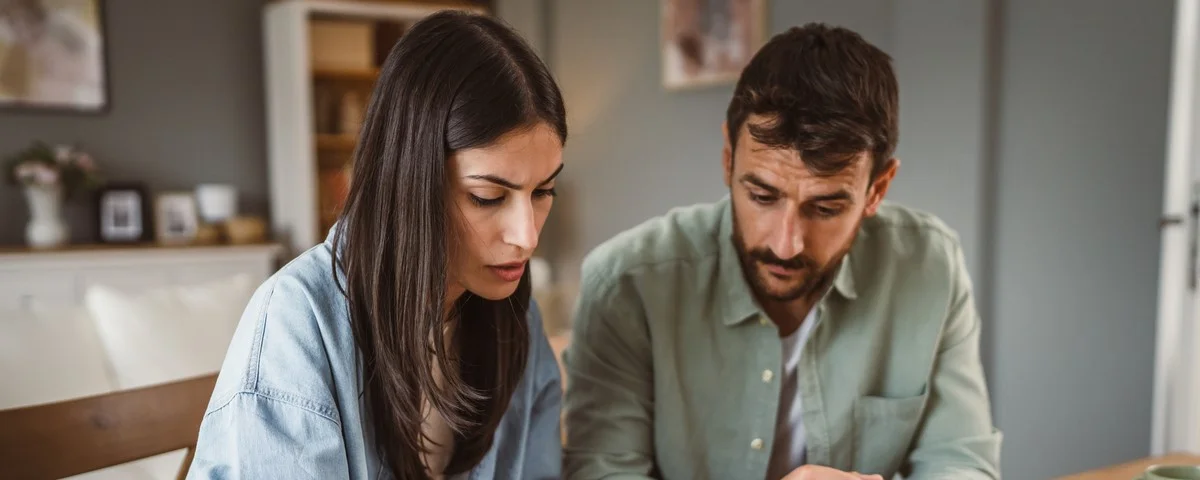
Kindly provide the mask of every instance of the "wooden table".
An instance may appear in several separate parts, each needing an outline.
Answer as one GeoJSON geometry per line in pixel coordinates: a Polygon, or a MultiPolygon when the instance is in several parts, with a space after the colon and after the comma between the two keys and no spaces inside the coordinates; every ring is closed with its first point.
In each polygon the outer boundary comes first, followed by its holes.
{"type": "Polygon", "coordinates": [[[1171,464],[1200,465],[1200,455],[1175,454],[1161,457],[1155,457],[1143,459],[1123,464],[1063,477],[1058,480],[1133,480],[1151,465],[1160,464],[1171,464]]]}

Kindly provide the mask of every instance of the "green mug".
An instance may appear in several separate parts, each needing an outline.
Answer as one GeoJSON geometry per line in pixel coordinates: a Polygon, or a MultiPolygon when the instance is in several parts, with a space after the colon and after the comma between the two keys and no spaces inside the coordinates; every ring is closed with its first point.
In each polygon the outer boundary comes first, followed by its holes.
{"type": "Polygon", "coordinates": [[[1200,480],[1200,466],[1172,465],[1156,465],[1148,468],[1138,480],[1200,480]]]}

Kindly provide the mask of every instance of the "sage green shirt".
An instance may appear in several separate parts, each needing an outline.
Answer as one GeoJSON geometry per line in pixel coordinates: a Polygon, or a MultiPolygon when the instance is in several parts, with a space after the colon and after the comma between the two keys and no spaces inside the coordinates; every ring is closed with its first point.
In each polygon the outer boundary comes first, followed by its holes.
{"type": "MultiPolygon", "coordinates": [[[[567,389],[565,397],[566,478],[759,479],[766,477],[780,400],[780,388],[778,371],[782,346],[778,331],[757,305],[744,279],[733,243],[729,198],[716,203],[676,209],[616,236],[590,253],[584,261],[580,298],[575,308],[573,341],[565,354],[567,389]]],[[[885,203],[876,216],[866,219],[829,292],[817,305],[816,323],[804,347],[797,374],[808,463],[891,477],[899,471],[911,479],[997,479],[1001,434],[993,426],[979,352],[980,323],[957,235],[929,214],[885,203]]]]}

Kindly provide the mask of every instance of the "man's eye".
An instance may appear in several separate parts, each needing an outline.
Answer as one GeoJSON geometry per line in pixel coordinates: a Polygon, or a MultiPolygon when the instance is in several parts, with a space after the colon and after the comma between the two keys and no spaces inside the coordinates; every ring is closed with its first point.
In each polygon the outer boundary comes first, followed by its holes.
{"type": "Polygon", "coordinates": [[[777,200],[777,196],[766,194],[767,195],[762,194],[750,193],[751,200],[757,203],[763,205],[769,205],[773,203],[777,200]]]}
{"type": "Polygon", "coordinates": [[[834,217],[842,213],[842,208],[825,207],[821,206],[816,206],[813,210],[816,216],[823,218],[829,218],[834,217]]]}

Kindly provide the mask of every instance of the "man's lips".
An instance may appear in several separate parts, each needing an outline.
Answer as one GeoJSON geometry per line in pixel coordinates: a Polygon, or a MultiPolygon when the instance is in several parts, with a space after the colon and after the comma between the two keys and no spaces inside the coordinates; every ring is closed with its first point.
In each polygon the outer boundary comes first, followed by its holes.
{"type": "Polygon", "coordinates": [[[780,277],[791,277],[796,275],[803,271],[803,268],[789,268],[774,264],[768,264],[764,263],[764,266],[770,274],[780,277]]]}

